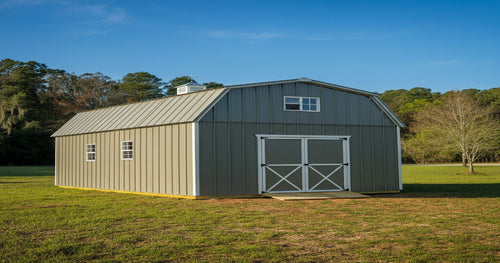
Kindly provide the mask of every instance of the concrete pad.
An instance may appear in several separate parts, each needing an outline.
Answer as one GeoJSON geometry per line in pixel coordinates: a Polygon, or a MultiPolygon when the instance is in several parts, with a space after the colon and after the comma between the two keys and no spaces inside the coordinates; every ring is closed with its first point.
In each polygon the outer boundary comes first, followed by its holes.
{"type": "Polygon", "coordinates": [[[284,201],[299,200],[310,200],[331,199],[346,199],[363,198],[367,198],[370,196],[360,194],[355,192],[341,191],[333,191],[331,192],[308,192],[286,193],[266,193],[262,195],[265,196],[284,201]]]}

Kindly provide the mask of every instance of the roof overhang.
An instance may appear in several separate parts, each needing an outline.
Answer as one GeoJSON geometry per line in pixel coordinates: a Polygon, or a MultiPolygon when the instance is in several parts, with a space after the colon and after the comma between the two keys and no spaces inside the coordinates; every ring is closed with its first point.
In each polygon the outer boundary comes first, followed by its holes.
{"type": "Polygon", "coordinates": [[[390,119],[394,124],[400,127],[406,127],[404,123],[395,115],[379,97],[379,94],[324,82],[314,80],[306,78],[294,79],[234,85],[230,85],[223,88],[208,90],[163,98],[159,99],[105,108],[79,113],[67,122],[50,137],[54,137],[125,129],[147,127],[162,125],[194,122],[198,121],[231,89],[293,83],[304,83],[323,87],[357,94],[369,97],[390,119]]]}

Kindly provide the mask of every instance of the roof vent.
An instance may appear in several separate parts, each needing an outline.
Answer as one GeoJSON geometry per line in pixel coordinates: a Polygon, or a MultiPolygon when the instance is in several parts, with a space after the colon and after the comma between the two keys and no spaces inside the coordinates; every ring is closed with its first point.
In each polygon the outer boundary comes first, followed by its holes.
{"type": "Polygon", "coordinates": [[[189,93],[199,91],[205,90],[206,88],[206,86],[200,84],[193,80],[192,79],[189,83],[183,84],[176,87],[177,93],[177,95],[189,93]]]}

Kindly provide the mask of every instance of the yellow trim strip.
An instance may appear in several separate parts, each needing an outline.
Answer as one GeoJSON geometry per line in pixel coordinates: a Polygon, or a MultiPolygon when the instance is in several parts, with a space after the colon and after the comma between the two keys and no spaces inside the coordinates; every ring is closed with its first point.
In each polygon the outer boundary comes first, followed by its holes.
{"type": "Polygon", "coordinates": [[[150,193],[142,192],[127,191],[115,190],[101,189],[87,188],[75,187],[63,186],[59,186],[57,187],[68,189],[89,190],[95,191],[110,192],[118,193],[131,194],[135,194],[151,196],[168,197],[175,198],[196,199],[205,199],[208,197],[196,196],[175,195],[169,194],[150,193]]]}
{"type": "Polygon", "coordinates": [[[114,190],[104,189],[86,188],[78,187],[62,186],[58,186],[59,188],[70,189],[85,190],[92,191],[96,191],[109,192],[127,194],[133,194],[151,196],[165,197],[174,198],[181,198],[195,200],[207,199],[218,198],[222,199],[231,198],[237,199],[242,198],[256,198],[265,197],[261,195],[254,195],[232,196],[192,196],[180,195],[164,194],[154,193],[138,192],[130,191],[114,190]]]}

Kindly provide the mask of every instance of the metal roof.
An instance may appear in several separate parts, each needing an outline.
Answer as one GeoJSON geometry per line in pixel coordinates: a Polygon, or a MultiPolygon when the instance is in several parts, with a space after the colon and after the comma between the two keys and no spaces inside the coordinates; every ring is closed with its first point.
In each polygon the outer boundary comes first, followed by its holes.
{"type": "Polygon", "coordinates": [[[361,90],[343,86],[320,81],[314,80],[307,78],[297,78],[299,79],[294,79],[274,81],[262,82],[245,84],[225,86],[229,89],[253,87],[267,85],[275,85],[280,84],[293,83],[297,82],[310,84],[344,91],[358,94],[370,97],[375,103],[391,120],[394,124],[400,127],[407,127],[397,116],[379,97],[378,93],[361,90]]]}
{"type": "Polygon", "coordinates": [[[358,94],[370,97],[381,110],[392,120],[394,124],[400,127],[405,127],[405,125],[385,104],[379,97],[379,94],[305,78],[294,79],[226,86],[225,88],[212,89],[208,90],[141,102],[100,109],[78,113],[51,136],[53,137],[106,131],[173,124],[180,123],[193,122],[197,121],[231,89],[290,83],[301,82],[358,94]]]}
{"type": "Polygon", "coordinates": [[[225,94],[229,90],[222,88],[218,88],[204,91],[152,100],[100,109],[78,113],[53,134],[52,137],[116,130],[181,123],[193,122],[225,94]]]}

